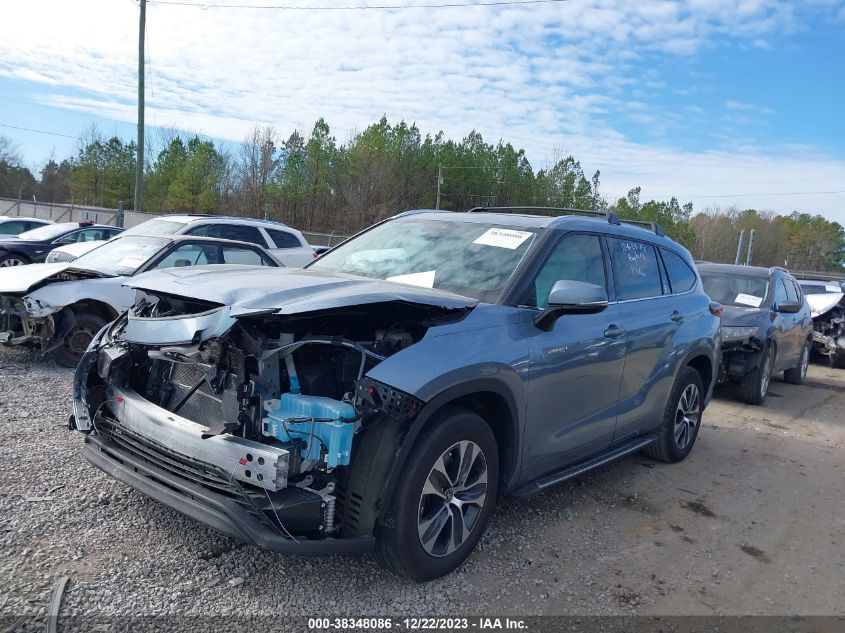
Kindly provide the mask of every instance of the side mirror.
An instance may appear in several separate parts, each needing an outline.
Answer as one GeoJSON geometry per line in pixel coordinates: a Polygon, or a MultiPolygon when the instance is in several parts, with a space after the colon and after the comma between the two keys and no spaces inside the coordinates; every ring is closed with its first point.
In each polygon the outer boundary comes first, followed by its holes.
{"type": "Polygon", "coordinates": [[[174,263],[175,268],[176,267],[187,267],[191,266],[191,261],[187,259],[177,259],[174,263]]]}
{"type": "Polygon", "coordinates": [[[535,326],[544,331],[550,331],[559,317],[566,314],[594,314],[602,311],[608,306],[608,297],[604,287],[594,284],[571,280],[560,280],[554,284],[548,298],[548,305],[535,319],[535,326]]]}
{"type": "Polygon", "coordinates": [[[802,308],[802,303],[795,301],[783,301],[778,303],[776,307],[776,311],[782,313],[795,313],[799,312],[802,308]]]}

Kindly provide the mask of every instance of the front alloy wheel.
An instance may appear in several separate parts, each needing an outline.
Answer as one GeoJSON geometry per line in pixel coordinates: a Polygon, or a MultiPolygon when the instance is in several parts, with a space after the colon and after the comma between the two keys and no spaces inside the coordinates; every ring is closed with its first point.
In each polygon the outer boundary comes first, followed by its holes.
{"type": "Polygon", "coordinates": [[[465,542],[477,524],[486,500],[488,471],[484,453],[478,445],[470,441],[463,441],[453,445],[442,454],[430,470],[420,497],[418,516],[418,535],[423,549],[432,556],[439,557],[451,554],[465,542]]]}
{"type": "Polygon", "coordinates": [[[28,264],[28,262],[24,260],[14,256],[9,256],[4,258],[0,259],[0,267],[4,267],[21,266],[28,264]]]}
{"type": "Polygon", "coordinates": [[[489,425],[479,414],[450,404],[432,416],[418,434],[398,476],[396,488],[387,504],[384,517],[378,525],[376,555],[382,564],[401,574],[420,581],[427,581],[451,572],[469,556],[482,535],[497,498],[499,474],[497,439],[489,425]]]}

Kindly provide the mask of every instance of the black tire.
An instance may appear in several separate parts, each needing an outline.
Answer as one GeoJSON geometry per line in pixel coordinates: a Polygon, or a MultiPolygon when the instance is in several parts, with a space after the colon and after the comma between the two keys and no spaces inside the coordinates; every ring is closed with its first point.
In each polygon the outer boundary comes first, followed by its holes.
{"type": "Polygon", "coordinates": [[[683,369],[678,377],[670,395],[665,411],[663,420],[658,430],[658,437],[656,441],[645,448],[642,453],[655,460],[670,463],[682,461],[690,452],[697,438],[703,412],[704,400],[706,395],[700,374],[694,369],[688,366],[683,369]],[[690,407],[698,412],[692,425],[686,422],[691,417],[685,414],[680,422],[687,427],[686,441],[681,442],[677,432],[679,426],[679,415],[682,397],[691,393],[693,389],[697,394],[697,404],[690,407]]]}
{"type": "Polygon", "coordinates": [[[764,403],[772,377],[772,371],[774,360],[774,354],[771,345],[767,345],[763,352],[759,365],[748,373],[740,380],[739,387],[739,397],[742,402],[753,405],[758,406],[764,403]]]}
{"type": "Polygon", "coordinates": [[[0,257],[0,267],[8,267],[28,264],[32,263],[30,259],[24,255],[16,253],[10,253],[0,257]]]}
{"type": "Polygon", "coordinates": [[[838,369],[845,369],[845,351],[837,349],[829,355],[829,364],[831,368],[838,369]]]}
{"type": "Polygon", "coordinates": [[[790,368],[784,371],[784,380],[791,384],[802,385],[805,381],[810,359],[811,343],[809,340],[805,342],[798,360],[796,367],[790,368]]]}
{"type": "Polygon", "coordinates": [[[75,314],[75,321],[59,345],[52,349],[49,353],[52,359],[62,367],[75,368],[78,364],[88,345],[93,338],[109,321],[97,314],[85,312],[75,314]]]}
{"type": "MultiPolygon", "coordinates": [[[[407,459],[377,539],[376,556],[382,564],[397,573],[421,581],[428,581],[452,572],[469,556],[483,533],[495,503],[498,490],[498,450],[495,437],[489,425],[477,414],[458,407],[448,406],[436,414],[422,432],[407,459]],[[442,527],[438,530],[433,519],[427,533],[448,537],[443,541],[438,537],[428,539],[429,546],[435,550],[440,543],[448,543],[452,528],[457,525],[454,518],[452,499],[460,499],[461,491],[453,493],[457,485],[447,489],[438,483],[454,484],[452,480],[436,479],[434,469],[441,459],[460,442],[471,442],[480,450],[483,460],[476,454],[463,480],[471,483],[480,471],[479,464],[486,465],[487,483],[480,509],[476,505],[464,503],[467,511],[461,510],[461,522],[473,522],[464,540],[451,553],[426,551],[419,529],[426,513],[436,517],[445,512],[447,518],[437,522],[442,527]],[[447,495],[424,494],[424,487],[430,476],[447,495]]],[[[476,483],[462,491],[467,492],[481,490],[482,483],[476,483]]]]}

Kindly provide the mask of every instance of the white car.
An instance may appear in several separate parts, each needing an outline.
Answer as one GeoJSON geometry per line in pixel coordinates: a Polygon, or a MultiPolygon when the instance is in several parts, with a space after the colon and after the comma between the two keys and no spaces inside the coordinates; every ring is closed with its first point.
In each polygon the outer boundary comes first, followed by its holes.
{"type": "MultiPolygon", "coordinates": [[[[259,245],[269,251],[287,267],[301,267],[313,260],[317,255],[315,249],[308,244],[301,232],[279,222],[247,218],[211,215],[165,215],[145,222],[125,231],[124,235],[193,235],[235,240],[259,245]]],[[[47,258],[47,263],[72,261],[77,257],[100,246],[104,242],[88,242],[84,244],[76,244],[54,250],[47,258]]]]}
{"type": "Polygon", "coordinates": [[[811,310],[814,328],[813,335],[813,347],[820,354],[827,357],[831,367],[845,369],[845,282],[837,280],[809,280],[803,279],[799,281],[811,310]]]}
{"type": "Polygon", "coordinates": [[[218,269],[225,263],[239,275],[247,275],[258,266],[279,267],[280,263],[264,249],[256,245],[208,237],[122,235],[109,241],[96,251],[82,256],[71,264],[33,264],[0,270],[0,343],[8,345],[35,344],[62,366],[75,367],[94,335],[105,325],[131,306],[136,292],[122,285],[126,280],[148,271],[198,266],[218,269]]]}
{"type": "Polygon", "coordinates": [[[4,216],[0,215],[0,236],[16,236],[23,232],[31,230],[47,224],[52,224],[52,221],[29,217],[20,217],[4,216]]]}
{"type": "Polygon", "coordinates": [[[95,240],[97,241],[79,242],[62,246],[52,250],[47,256],[45,262],[48,263],[67,263],[75,260],[81,256],[105,244],[108,240],[95,240]]]}

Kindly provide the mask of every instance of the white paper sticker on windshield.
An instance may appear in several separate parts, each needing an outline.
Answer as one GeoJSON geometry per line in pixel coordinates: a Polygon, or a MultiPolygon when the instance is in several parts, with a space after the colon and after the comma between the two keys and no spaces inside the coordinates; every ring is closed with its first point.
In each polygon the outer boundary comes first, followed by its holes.
{"type": "Polygon", "coordinates": [[[531,232],[521,231],[499,228],[491,228],[472,242],[481,245],[487,245],[510,249],[512,250],[517,248],[527,239],[533,234],[531,232]]]}
{"type": "Polygon", "coordinates": [[[386,278],[389,281],[393,281],[421,287],[432,288],[435,280],[436,271],[434,270],[424,272],[398,275],[386,278]]]}
{"type": "Polygon", "coordinates": [[[735,303],[751,306],[757,308],[762,304],[763,298],[748,294],[743,293],[739,293],[735,299],[735,303]]]}
{"type": "Polygon", "coordinates": [[[130,255],[132,256],[127,256],[120,260],[117,265],[118,268],[131,268],[138,267],[146,261],[147,257],[135,255],[130,255]]]}
{"type": "Polygon", "coordinates": [[[842,290],[839,286],[833,285],[826,285],[824,289],[828,292],[834,292],[839,293],[837,292],[842,292],[842,290]]]}

